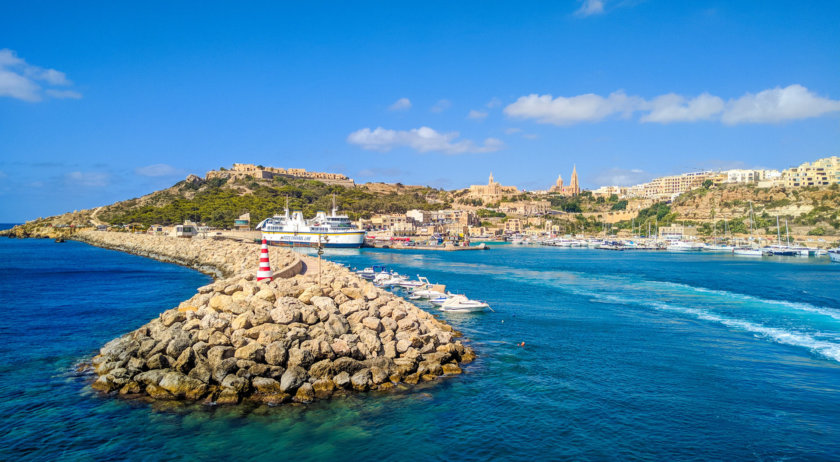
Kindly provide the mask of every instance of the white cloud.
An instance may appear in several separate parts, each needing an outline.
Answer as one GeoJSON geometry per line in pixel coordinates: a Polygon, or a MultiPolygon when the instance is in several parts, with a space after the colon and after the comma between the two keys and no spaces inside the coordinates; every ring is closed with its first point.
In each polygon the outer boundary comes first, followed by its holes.
{"type": "Polygon", "coordinates": [[[832,112],[840,111],[840,101],[824,98],[816,95],[801,85],[794,84],[784,88],[777,87],[754,94],[748,93],[737,99],[729,101],[721,118],[722,122],[728,125],[743,123],[778,123],[784,121],[817,117],[832,112]]]}
{"type": "Polygon", "coordinates": [[[391,106],[389,106],[388,110],[393,111],[404,111],[409,110],[412,106],[412,104],[408,98],[403,97],[394,102],[391,106]]]}
{"type": "Polygon", "coordinates": [[[705,93],[689,100],[680,95],[671,93],[654,98],[648,105],[650,112],[639,119],[643,122],[669,123],[674,122],[689,122],[711,119],[724,110],[724,103],[721,98],[705,93]]]}
{"type": "Polygon", "coordinates": [[[508,128],[504,130],[505,134],[509,134],[508,135],[519,133],[523,131],[521,128],[515,128],[511,127],[513,128],[508,128]]]}
{"type": "Polygon", "coordinates": [[[730,125],[745,123],[779,123],[785,121],[817,117],[840,111],[840,101],[819,96],[800,85],[794,84],[784,88],[777,87],[754,94],[748,93],[738,98],[725,101],[720,97],[706,93],[691,98],[672,93],[661,95],[649,100],[636,96],[628,96],[622,91],[612,93],[606,97],[590,94],[568,97],[532,94],[521,97],[503,109],[506,115],[513,118],[532,119],[539,123],[565,125],[586,122],[597,122],[614,115],[629,117],[637,112],[643,113],[638,121],[658,123],[691,122],[711,120],[730,125]]]}
{"type": "Polygon", "coordinates": [[[184,172],[170,165],[160,163],[162,164],[153,164],[135,169],[135,173],[142,176],[153,177],[173,176],[180,175],[184,172]]]}
{"type": "Polygon", "coordinates": [[[442,112],[450,108],[451,107],[451,103],[449,100],[445,99],[441,99],[433,105],[430,109],[431,112],[438,113],[442,112]]]}
{"type": "Polygon", "coordinates": [[[0,66],[0,96],[7,96],[25,101],[34,102],[40,101],[41,97],[39,93],[40,87],[31,80],[16,73],[4,69],[0,66]]]}
{"type": "MultiPolygon", "coordinates": [[[[43,99],[40,82],[45,85],[54,86],[69,86],[73,84],[64,73],[53,69],[45,69],[29,64],[24,60],[18,57],[15,52],[9,49],[0,49],[0,97],[5,96],[30,102],[37,102],[43,99]]],[[[68,98],[78,99],[82,97],[80,93],[69,90],[63,90],[47,89],[44,93],[48,96],[61,99],[68,98]]]]}
{"type": "Polygon", "coordinates": [[[631,169],[611,168],[600,172],[595,177],[595,183],[600,185],[619,186],[631,186],[643,183],[648,181],[654,176],[640,169],[631,169]]]}
{"type": "Polygon", "coordinates": [[[82,95],[78,92],[71,90],[59,90],[49,89],[45,91],[47,95],[57,99],[81,99],[82,95]]]}
{"type": "Polygon", "coordinates": [[[502,102],[499,98],[495,97],[493,97],[490,101],[485,104],[485,107],[490,108],[494,108],[500,106],[501,106],[502,102]]]}
{"type": "Polygon", "coordinates": [[[544,95],[533,94],[521,97],[504,109],[504,113],[511,117],[531,119],[536,119],[538,123],[565,125],[583,122],[592,122],[599,121],[613,114],[621,114],[628,117],[633,111],[638,109],[643,102],[641,98],[627,96],[622,90],[610,94],[607,98],[593,94],[587,94],[570,97],[561,97],[553,98],[550,94],[544,95]]]}
{"type": "Polygon", "coordinates": [[[487,117],[489,113],[476,110],[470,110],[467,116],[467,118],[472,119],[483,119],[487,117]]]}
{"type": "Polygon", "coordinates": [[[604,4],[603,0],[582,0],[580,8],[574,13],[580,16],[588,16],[593,15],[600,14],[604,12],[604,4]]]}
{"type": "Polygon", "coordinates": [[[409,130],[392,130],[379,127],[373,130],[366,128],[358,130],[350,134],[347,139],[348,143],[358,145],[364,149],[385,152],[398,147],[408,147],[422,153],[427,152],[440,152],[448,154],[481,153],[496,151],[504,147],[504,142],[495,138],[487,138],[481,146],[470,140],[456,140],[461,135],[457,132],[440,133],[433,129],[426,126],[409,130]]]}
{"type": "Polygon", "coordinates": [[[99,172],[85,172],[75,171],[67,173],[64,177],[66,182],[72,185],[91,187],[100,187],[107,186],[109,177],[108,174],[99,172]]]}

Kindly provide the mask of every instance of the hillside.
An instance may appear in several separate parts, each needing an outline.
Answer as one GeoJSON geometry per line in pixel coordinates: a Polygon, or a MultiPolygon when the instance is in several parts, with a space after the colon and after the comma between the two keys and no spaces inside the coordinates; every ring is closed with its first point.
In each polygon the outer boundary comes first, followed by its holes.
{"type": "Polygon", "coordinates": [[[754,212],[756,234],[775,235],[777,215],[783,231],[787,220],[791,235],[838,237],[840,233],[840,186],[788,189],[781,187],[757,188],[753,185],[724,185],[701,188],[684,194],[671,203],[634,198],[598,197],[587,191],[576,197],[526,194],[505,199],[495,204],[474,204],[464,198],[464,191],[449,192],[428,187],[397,184],[373,183],[351,187],[327,184],[314,180],[279,177],[269,180],[250,177],[204,179],[191,175],[169,188],[106,206],[32,221],[8,233],[19,236],[46,235],[54,237],[69,233],[70,228],[107,224],[115,225],[132,224],[144,227],[153,224],[170,225],[190,220],[221,228],[229,228],[238,216],[249,211],[252,225],[282,211],[287,200],[290,209],[303,211],[308,217],[320,210],[331,210],[333,195],[338,208],[353,219],[366,218],[379,213],[403,213],[411,209],[438,210],[455,206],[475,210],[485,226],[501,226],[509,217],[495,210],[505,202],[528,200],[549,201],[552,212],[547,218],[564,233],[600,234],[606,229],[613,233],[629,233],[634,225],[637,231],[646,234],[647,228],[679,223],[697,227],[698,234],[708,236],[715,233],[713,226],[717,224],[717,234],[724,233],[724,219],[729,232],[747,234],[750,229],[750,203],[754,212]]]}
{"type": "Polygon", "coordinates": [[[374,213],[403,213],[410,209],[437,209],[445,205],[432,203],[428,199],[445,194],[432,188],[418,187],[395,189],[387,193],[365,187],[350,188],[326,184],[312,180],[277,178],[270,180],[241,179],[231,180],[219,179],[203,180],[193,177],[170,188],[141,198],[120,202],[103,208],[98,218],[111,224],[124,224],[135,223],[144,225],[181,223],[185,220],[200,222],[216,227],[230,227],[236,217],[249,211],[253,224],[282,211],[288,198],[289,209],[302,210],[306,216],[311,216],[320,210],[327,211],[331,209],[334,195],[337,208],[352,218],[367,217],[374,213]]]}

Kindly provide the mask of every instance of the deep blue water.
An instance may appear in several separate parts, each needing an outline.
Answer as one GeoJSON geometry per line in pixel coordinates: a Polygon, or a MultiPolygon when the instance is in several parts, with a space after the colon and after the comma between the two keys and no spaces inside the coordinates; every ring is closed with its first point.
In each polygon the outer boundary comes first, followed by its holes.
{"type": "Polygon", "coordinates": [[[0,296],[5,311],[0,319],[0,458],[85,460],[104,459],[219,459],[265,457],[301,460],[414,459],[486,460],[491,459],[838,459],[840,442],[840,264],[798,259],[755,260],[713,255],[500,247],[484,252],[437,252],[373,250],[328,252],[327,258],[359,267],[378,262],[411,276],[419,273],[468,296],[487,300],[496,311],[478,315],[446,314],[442,316],[465,334],[480,356],[463,375],[394,395],[368,394],[302,407],[257,408],[150,405],[99,396],[88,388],[87,379],[74,373],[74,365],[92,354],[104,342],[143,323],[192,294],[208,278],[191,270],[72,242],[0,239],[0,296]]]}

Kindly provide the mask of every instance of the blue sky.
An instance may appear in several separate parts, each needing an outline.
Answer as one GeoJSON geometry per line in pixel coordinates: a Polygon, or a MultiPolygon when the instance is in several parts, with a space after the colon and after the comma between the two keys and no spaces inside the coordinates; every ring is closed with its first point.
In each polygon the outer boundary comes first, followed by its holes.
{"type": "Polygon", "coordinates": [[[840,2],[680,2],[660,0],[574,0],[553,2],[459,2],[376,3],[182,2],[7,2],[0,17],[0,221],[19,221],[129,199],[170,185],[188,175],[242,162],[344,173],[360,182],[383,181],[453,188],[484,182],[491,170],[498,181],[528,189],[547,188],[560,173],[567,180],[575,163],[584,187],[640,182],[656,176],[707,168],[752,167],[782,168],[840,152],[840,2]]]}

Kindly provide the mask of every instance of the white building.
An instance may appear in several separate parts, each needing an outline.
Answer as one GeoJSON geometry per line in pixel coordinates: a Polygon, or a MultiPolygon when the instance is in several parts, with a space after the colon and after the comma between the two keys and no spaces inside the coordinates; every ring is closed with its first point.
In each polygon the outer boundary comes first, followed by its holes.
{"type": "Polygon", "coordinates": [[[734,169],[721,172],[725,176],[724,183],[758,183],[767,180],[774,180],[781,177],[781,173],[777,170],[749,169],[734,169]]]}

